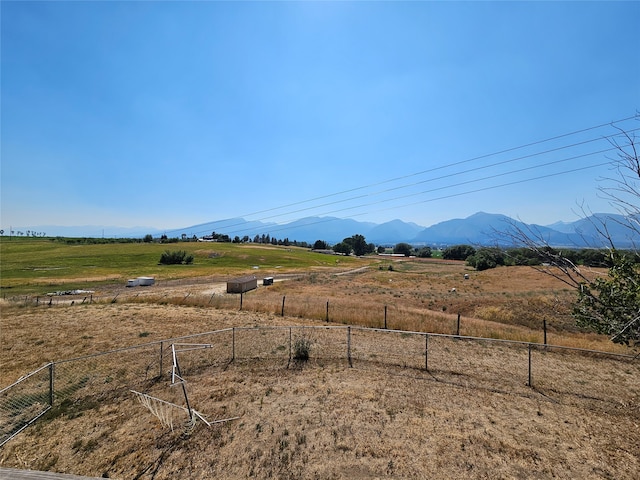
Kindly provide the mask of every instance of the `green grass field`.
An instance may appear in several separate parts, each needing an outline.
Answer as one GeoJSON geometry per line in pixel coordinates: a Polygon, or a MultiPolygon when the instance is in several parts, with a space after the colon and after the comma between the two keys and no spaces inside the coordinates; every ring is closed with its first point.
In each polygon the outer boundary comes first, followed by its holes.
{"type": "Polygon", "coordinates": [[[321,254],[302,248],[255,244],[184,242],[164,244],[146,243],[70,244],[60,239],[0,237],[0,287],[5,295],[43,293],[43,288],[48,291],[54,288],[89,288],[93,285],[120,282],[140,276],[152,276],[164,280],[205,276],[225,276],[251,273],[257,266],[262,271],[294,271],[328,267],[356,267],[370,261],[356,258],[321,254]],[[162,252],[167,251],[183,250],[195,256],[192,265],[162,265],[158,263],[162,252]]]}

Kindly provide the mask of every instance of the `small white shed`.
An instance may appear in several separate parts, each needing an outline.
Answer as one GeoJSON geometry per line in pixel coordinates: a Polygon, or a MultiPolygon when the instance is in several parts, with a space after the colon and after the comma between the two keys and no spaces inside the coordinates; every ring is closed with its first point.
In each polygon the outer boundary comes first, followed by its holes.
{"type": "Polygon", "coordinates": [[[135,279],[129,279],[126,286],[128,287],[145,286],[149,286],[154,285],[155,281],[154,277],[138,277],[135,279]]]}

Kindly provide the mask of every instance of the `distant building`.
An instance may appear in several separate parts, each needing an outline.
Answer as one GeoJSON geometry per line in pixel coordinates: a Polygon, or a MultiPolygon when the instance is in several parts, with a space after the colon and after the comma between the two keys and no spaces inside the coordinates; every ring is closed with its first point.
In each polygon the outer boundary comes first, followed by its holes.
{"type": "Polygon", "coordinates": [[[129,279],[127,283],[127,287],[144,286],[149,286],[154,285],[155,281],[154,277],[138,277],[135,279],[129,279]]]}
{"type": "Polygon", "coordinates": [[[243,293],[257,288],[257,277],[254,275],[248,275],[227,281],[227,293],[243,293]]]}

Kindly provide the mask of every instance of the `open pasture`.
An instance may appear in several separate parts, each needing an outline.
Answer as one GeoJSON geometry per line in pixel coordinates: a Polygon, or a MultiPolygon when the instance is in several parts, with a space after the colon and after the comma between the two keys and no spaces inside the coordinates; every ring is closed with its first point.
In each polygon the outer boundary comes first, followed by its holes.
{"type": "MultiPolygon", "coordinates": [[[[396,365],[387,352],[403,357],[405,347],[387,342],[393,337],[410,347],[409,334],[352,333],[353,367],[339,351],[345,349],[344,331],[324,340],[324,330],[307,334],[313,340],[308,363],[287,361],[286,328],[271,334],[263,327],[295,325],[324,326],[323,322],[255,313],[170,305],[97,304],[79,308],[21,309],[15,321],[43,328],[52,321],[59,326],[47,329],[51,335],[34,335],[43,354],[33,364],[58,353],[66,357],[127,345],[141,344],[142,340],[242,326],[250,329],[235,332],[235,362],[215,360],[228,357],[230,334],[197,336],[183,341],[211,343],[214,347],[182,354],[181,363],[191,405],[209,421],[232,418],[236,420],[208,426],[201,422],[188,427],[185,415],[174,414],[172,430],[139,403],[130,388],[179,405],[185,405],[179,386],[170,386],[171,366],[168,359],[162,379],[153,377],[159,363],[148,360],[157,355],[157,346],[124,351],[56,365],[56,379],[62,389],[91,377],[74,395],[58,402],[48,414],[0,449],[0,466],[45,470],[113,478],[319,478],[633,478],[640,467],[640,371],[637,362],[542,350],[536,351],[533,388],[526,384],[526,348],[434,337],[429,341],[429,371],[422,369],[419,355],[413,366],[396,365]],[[37,318],[47,310],[53,317],[37,318]]],[[[2,363],[24,351],[35,351],[24,337],[13,349],[2,351],[2,363]]]]}
{"type": "MultiPolygon", "coordinates": [[[[637,364],[575,354],[537,353],[533,388],[526,385],[526,350],[450,340],[432,341],[431,369],[384,363],[385,352],[365,335],[354,336],[354,352],[382,352],[356,358],[351,368],[343,357],[318,359],[311,348],[311,362],[290,365],[285,348],[273,347],[268,355],[224,363],[196,361],[208,351],[193,353],[196,367],[185,374],[192,404],[210,420],[232,417],[239,419],[207,427],[201,422],[191,429],[178,420],[172,430],[164,426],[126,389],[115,389],[111,379],[141,361],[131,353],[111,354],[90,363],[95,371],[106,372],[101,386],[55,405],[47,415],[0,449],[0,466],[46,470],[113,478],[568,478],[635,478],[640,466],[640,376],[637,364]]],[[[383,325],[385,306],[389,329],[454,334],[461,314],[461,334],[541,343],[543,319],[549,324],[549,343],[630,353],[601,337],[575,330],[569,314],[573,294],[560,283],[529,268],[511,267],[475,273],[460,262],[337,258],[277,247],[257,258],[242,246],[228,245],[235,265],[218,270],[210,264],[191,278],[184,269],[170,276],[160,267],[156,274],[157,284],[148,289],[124,289],[121,279],[150,272],[135,264],[116,282],[67,279],[44,270],[11,277],[14,288],[38,289],[53,284],[95,289],[95,303],[29,306],[2,300],[1,388],[46,363],[177,337],[233,327],[383,325]],[[229,275],[248,274],[268,275],[303,274],[245,294],[240,312],[238,296],[209,292],[229,275]],[[280,256],[299,255],[288,268],[280,256]],[[106,301],[121,291],[116,302],[106,301]]],[[[139,379],[146,393],[180,404],[180,387],[169,387],[170,364],[162,378],[139,379]]]]}
{"type": "Polygon", "coordinates": [[[91,289],[107,286],[126,284],[127,279],[142,276],[152,276],[164,281],[213,275],[223,278],[242,274],[257,268],[270,272],[309,270],[364,264],[369,262],[352,257],[338,257],[311,252],[307,249],[255,244],[239,244],[206,242],[154,243],[103,243],[91,244],[66,243],[64,239],[14,238],[0,237],[0,289],[4,297],[25,294],[43,294],[54,290],[91,289]],[[184,250],[195,257],[192,265],[160,265],[159,260],[164,251],[184,250]]]}

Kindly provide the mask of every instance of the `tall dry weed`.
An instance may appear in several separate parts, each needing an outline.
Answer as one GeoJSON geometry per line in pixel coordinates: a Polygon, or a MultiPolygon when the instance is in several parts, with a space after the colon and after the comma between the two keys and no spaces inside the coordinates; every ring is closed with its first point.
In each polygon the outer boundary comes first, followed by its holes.
{"type": "Polygon", "coordinates": [[[488,321],[503,323],[507,324],[514,322],[514,314],[510,311],[504,307],[500,306],[489,305],[487,306],[483,306],[477,307],[474,311],[474,316],[480,319],[488,321]]]}

